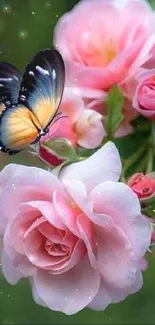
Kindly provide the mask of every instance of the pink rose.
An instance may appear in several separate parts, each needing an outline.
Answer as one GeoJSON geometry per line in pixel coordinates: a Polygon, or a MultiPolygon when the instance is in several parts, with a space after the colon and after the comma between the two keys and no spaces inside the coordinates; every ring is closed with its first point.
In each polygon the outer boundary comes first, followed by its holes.
{"type": "Polygon", "coordinates": [[[122,0],[83,0],[78,3],[71,11],[60,18],[55,29],[55,45],[62,54],[66,62],[66,66],[68,83],[75,84],[80,87],[85,87],[97,89],[108,90],[113,84],[121,83],[121,85],[136,74],[144,63],[150,59],[150,54],[155,42],[154,14],[147,1],[131,0],[124,1],[122,0]]]}
{"type": "MultiPolygon", "coordinates": [[[[80,90],[75,88],[65,87],[64,95],[59,110],[60,113],[61,111],[66,118],[60,118],[58,122],[58,126],[56,128],[54,124],[51,125],[49,132],[42,140],[43,142],[49,140],[50,138],[54,139],[55,138],[60,138],[64,137],[71,141],[73,146],[79,145],[83,147],[88,149],[92,149],[98,147],[101,143],[105,134],[102,122],[102,115],[94,110],[87,109],[83,99],[82,99],[80,90]]],[[[86,94],[82,93],[83,96],[86,96],[86,94]]],[[[101,98],[101,95],[98,97],[101,98]]]]}
{"type": "Polygon", "coordinates": [[[133,105],[136,110],[142,115],[153,120],[155,120],[155,69],[145,70],[145,72],[140,73],[137,79],[138,80],[138,84],[133,98],[133,105]]]}
{"type": "Polygon", "coordinates": [[[129,179],[128,184],[137,195],[140,199],[146,198],[154,194],[155,192],[155,179],[152,178],[147,176],[142,173],[138,173],[136,174],[135,174],[129,179]]]}
{"type": "Polygon", "coordinates": [[[37,168],[11,164],[4,168],[0,175],[1,198],[0,203],[0,225],[3,238],[2,268],[5,278],[12,284],[16,284],[19,279],[23,277],[30,278],[34,300],[38,303],[51,309],[69,314],[73,314],[87,306],[92,309],[99,310],[105,309],[107,305],[121,301],[128,295],[137,291],[142,287],[142,277],[140,269],[140,261],[149,247],[151,232],[148,222],[141,214],[139,201],[137,197],[127,185],[118,182],[121,171],[121,164],[118,152],[114,144],[109,142],[87,160],[67,166],[63,169],[58,178],[48,171],[37,168]]]}

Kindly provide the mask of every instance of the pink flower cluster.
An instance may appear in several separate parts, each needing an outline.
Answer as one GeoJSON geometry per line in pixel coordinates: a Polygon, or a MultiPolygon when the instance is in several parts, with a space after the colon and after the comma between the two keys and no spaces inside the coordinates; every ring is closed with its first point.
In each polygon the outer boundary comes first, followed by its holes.
{"type": "MultiPolygon", "coordinates": [[[[61,17],[56,25],[54,35],[54,43],[56,47],[61,53],[65,61],[66,69],[66,79],[65,90],[60,110],[69,117],[68,121],[64,119],[58,122],[56,130],[52,126],[50,132],[54,138],[61,137],[68,138],[75,147],[79,145],[85,148],[95,148],[100,145],[106,134],[104,122],[106,114],[106,110],[103,104],[109,90],[112,86],[116,84],[120,86],[126,99],[123,111],[124,118],[119,128],[115,133],[115,137],[121,137],[134,132],[133,128],[130,123],[139,113],[150,118],[154,118],[155,113],[154,104],[154,91],[153,86],[155,71],[151,69],[154,63],[155,25],[154,21],[155,15],[147,1],[139,0],[81,0],[72,10],[61,17]]],[[[44,153],[40,155],[44,160],[44,153]]],[[[52,158],[54,165],[56,160],[52,158]]]]}
{"type": "MultiPolygon", "coordinates": [[[[88,158],[66,166],[56,173],[37,168],[11,164],[4,168],[0,175],[0,231],[3,239],[2,256],[2,271],[9,283],[15,284],[23,277],[30,279],[34,300],[42,306],[71,315],[86,307],[96,310],[104,310],[109,304],[122,301],[130,294],[137,292],[143,285],[141,269],[147,268],[144,256],[148,249],[155,233],[151,229],[149,221],[141,211],[141,201],[155,196],[155,179],[140,173],[133,175],[126,185],[120,181],[122,169],[120,156],[116,147],[112,142],[108,142],[88,158]]],[[[108,93],[112,86],[118,85],[124,96],[123,119],[113,135],[117,137],[125,136],[134,131],[131,121],[140,114],[155,121],[155,14],[145,0],[81,0],[74,8],[59,19],[54,32],[54,45],[61,53],[65,62],[66,74],[65,88],[59,111],[69,118],[61,119],[51,126],[48,134],[41,138],[39,153],[40,157],[51,165],[60,165],[64,160],[44,148],[45,142],[50,139],[67,138],[74,148],[94,149],[100,147],[106,134],[105,120],[107,115],[106,101],[108,93]]]]}
{"type": "Polygon", "coordinates": [[[122,89],[126,98],[124,110],[124,119],[115,136],[123,136],[133,132],[130,122],[139,112],[149,116],[153,113],[152,104],[153,106],[153,89],[148,84],[151,77],[149,72],[149,79],[146,86],[143,87],[143,79],[147,74],[142,75],[140,83],[137,77],[141,71],[145,70],[145,65],[148,66],[153,57],[153,52],[155,41],[155,34],[154,13],[149,5],[146,1],[132,0],[82,0],[69,12],[62,16],[59,20],[56,26],[54,36],[54,43],[63,56],[66,66],[66,87],[70,98],[66,107],[66,91],[61,107],[62,111],[66,113],[72,112],[73,118],[67,123],[63,120],[55,135],[67,136],[72,141],[86,148],[94,148],[99,146],[106,133],[102,121],[106,114],[103,103],[108,91],[113,85],[118,84],[122,89]],[[148,89],[150,89],[152,100],[147,100],[148,89]],[[135,97],[132,104],[132,98],[135,91],[135,97]],[[65,128],[61,127],[64,123],[65,128]],[[101,115],[97,114],[98,110],[101,115]],[[92,109],[92,113],[88,109],[92,109]],[[65,129],[64,133],[61,129],[65,129]]]}

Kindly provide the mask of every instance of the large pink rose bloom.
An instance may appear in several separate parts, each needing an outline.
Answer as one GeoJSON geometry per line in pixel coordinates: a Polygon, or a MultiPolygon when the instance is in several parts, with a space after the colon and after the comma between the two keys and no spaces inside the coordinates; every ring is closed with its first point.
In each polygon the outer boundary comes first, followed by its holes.
{"type": "Polygon", "coordinates": [[[107,90],[113,85],[118,83],[122,84],[135,75],[143,64],[150,59],[150,53],[155,42],[155,37],[154,14],[147,1],[131,0],[84,0],[79,2],[71,11],[60,18],[55,29],[55,45],[62,54],[66,62],[66,67],[68,70],[68,81],[72,83],[74,82],[80,87],[86,87],[107,90]]]}
{"type": "Polygon", "coordinates": [[[31,280],[33,296],[36,302],[53,310],[63,312],[67,314],[73,314],[87,306],[96,310],[103,310],[107,305],[121,301],[128,295],[139,290],[142,285],[142,277],[140,269],[140,261],[149,247],[151,234],[148,222],[141,214],[139,201],[136,194],[127,185],[118,182],[121,171],[121,164],[118,152],[113,143],[109,142],[86,161],[73,164],[67,167],[60,173],[59,178],[47,171],[37,168],[11,164],[4,168],[0,175],[1,196],[0,201],[0,224],[3,237],[2,269],[5,277],[12,284],[16,284],[19,279],[26,276],[31,280]]]}

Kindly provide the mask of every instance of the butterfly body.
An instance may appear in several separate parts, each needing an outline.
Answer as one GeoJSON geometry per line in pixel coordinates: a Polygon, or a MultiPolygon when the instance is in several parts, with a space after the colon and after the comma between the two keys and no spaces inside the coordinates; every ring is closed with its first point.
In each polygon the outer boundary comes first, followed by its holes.
{"type": "MultiPolygon", "coordinates": [[[[64,80],[65,76],[63,59],[57,50],[46,49],[46,50],[39,52],[31,61],[28,65],[24,74],[23,79],[20,85],[18,94],[17,103],[10,103],[2,113],[0,117],[0,144],[1,150],[10,154],[15,154],[24,148],[39,141],[41,137],[48,133],[49,129],[49,126],[57,115],[58,110],[60,105],[64,87],[64,80]]],[[[0,91],[0,99],[4,101],[5,104],[15,96],[10,96],[10,91],[7,90],[6,82],[0,87],[5,89],[0,91]]],[[[2,80],[1,75],[3,75],[0,68],[0,80],[2,80]]]]}

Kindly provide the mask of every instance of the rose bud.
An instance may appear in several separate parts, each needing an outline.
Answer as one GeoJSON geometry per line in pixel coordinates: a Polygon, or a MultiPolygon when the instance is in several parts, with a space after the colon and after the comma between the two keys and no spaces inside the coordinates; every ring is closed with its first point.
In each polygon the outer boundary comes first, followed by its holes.
{"type": "Polygon", "coordinates": [[[139,198],[139,199],[146,198],[150,197],[151,196],[155,193],[155,179],[150,178],[147,174],[147,176],[142,173],[136,173],[130,178],[128,182],[128,186],[132,188],[132,190],[136,193],[139,198]]]}

